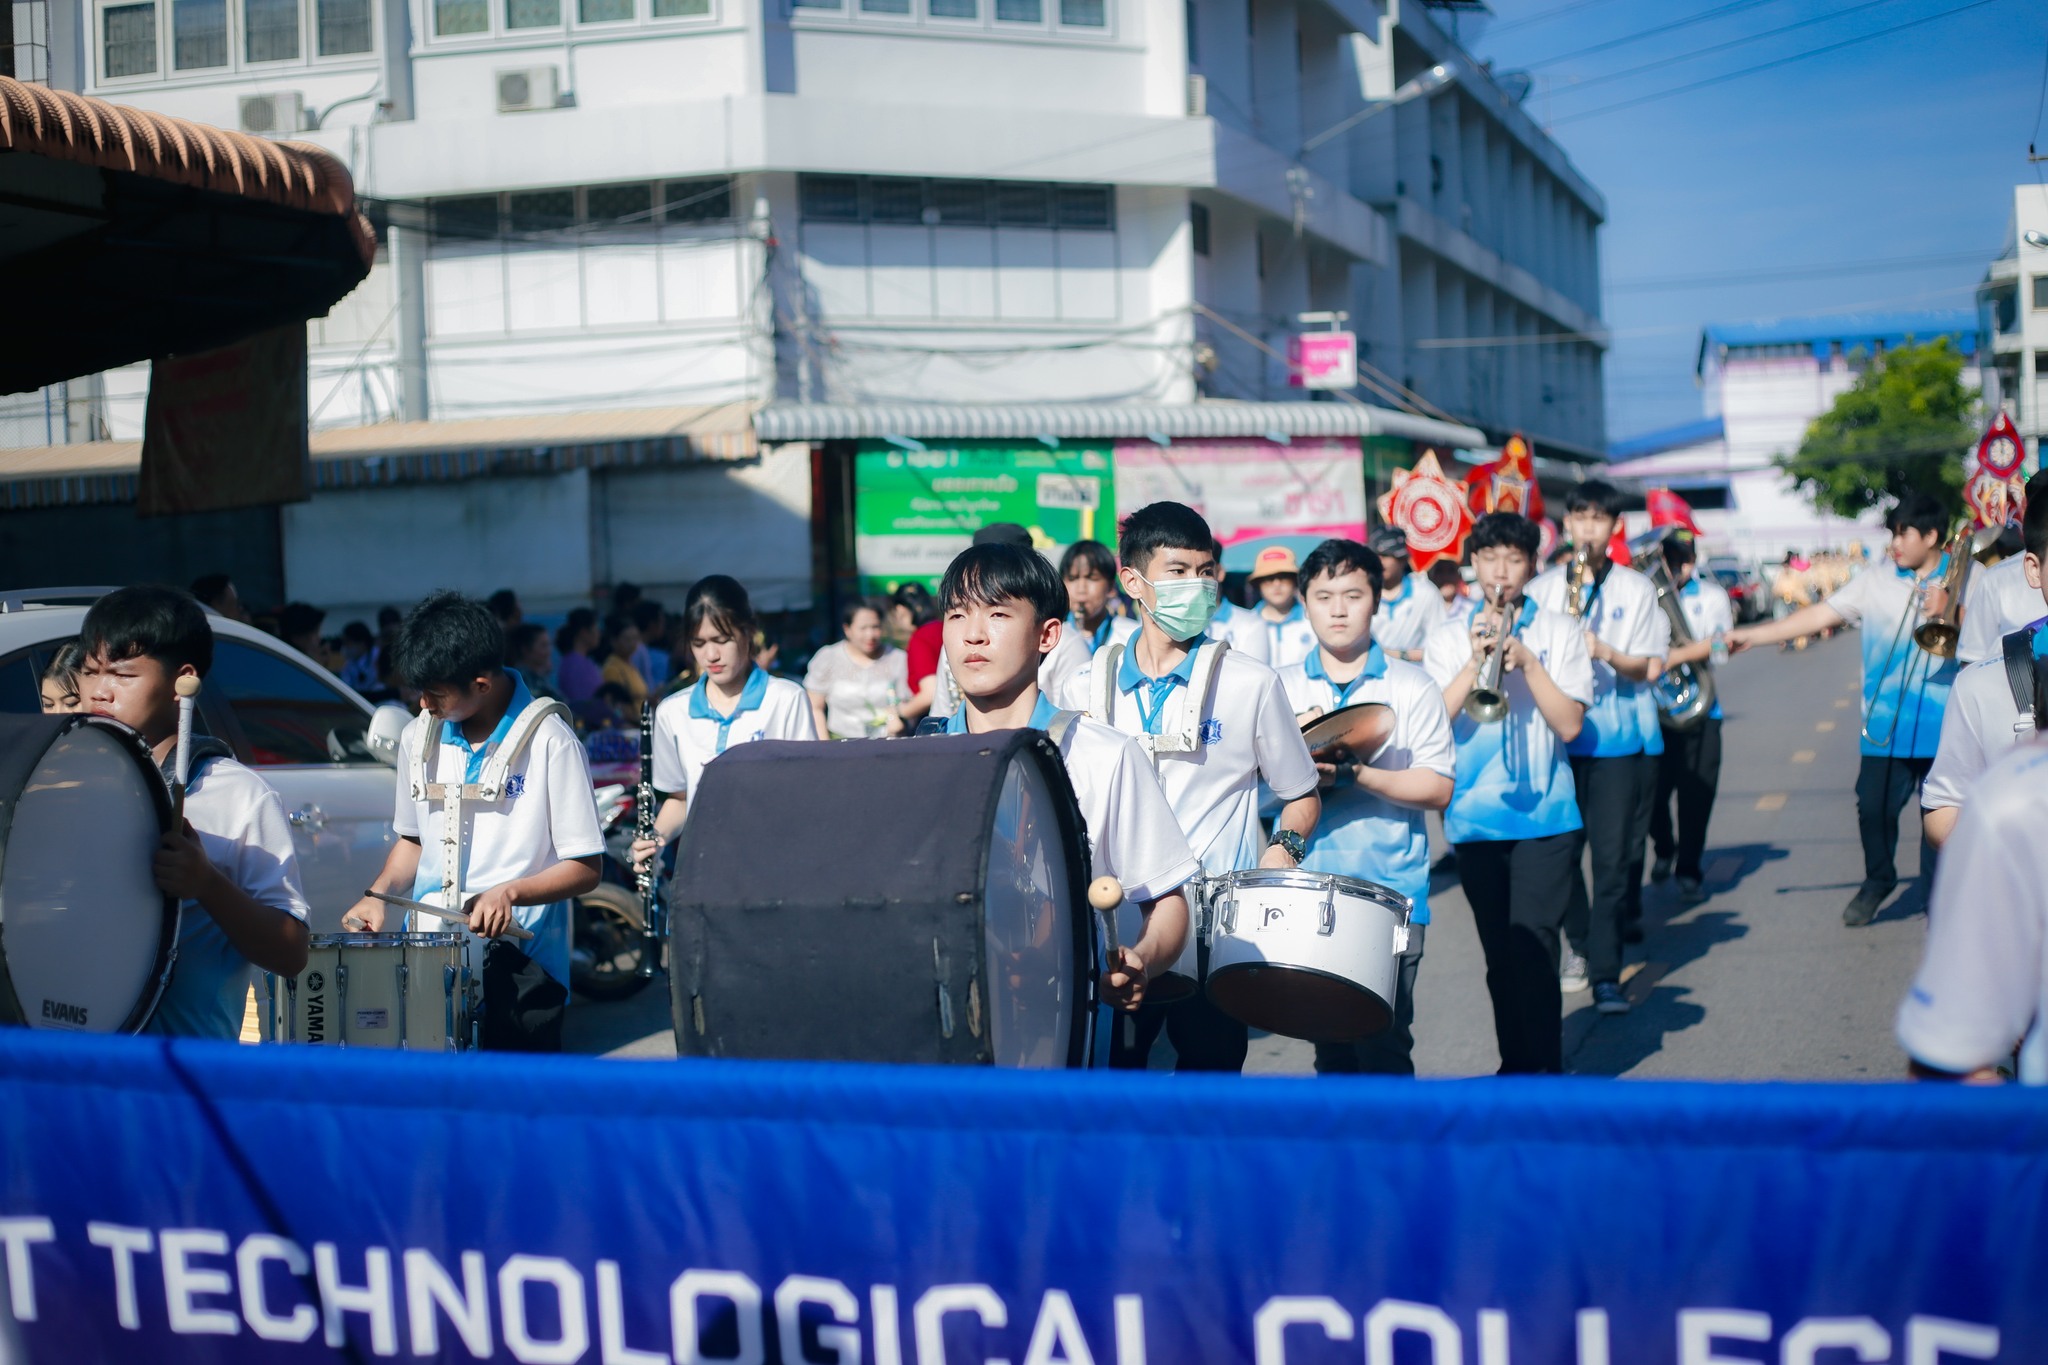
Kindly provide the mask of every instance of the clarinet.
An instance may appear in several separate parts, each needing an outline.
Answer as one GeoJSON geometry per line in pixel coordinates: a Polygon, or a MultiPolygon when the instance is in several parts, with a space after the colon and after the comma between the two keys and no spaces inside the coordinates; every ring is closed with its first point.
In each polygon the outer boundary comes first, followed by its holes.
{"type": "MultiPolygon", "coordinates": [[[[644,947],[638,975],[651,979],[660,964],[663,944],[667,936],[666,916],[657,887],[659,850],[636,871],[636,885],[642,908],[644,947]]],[[[643,705],[640,717],[640,772],[636,798],[636,833],[640,840],[656,840],[657,799],[653,782],[654,704],[651,698],[643,705]]]]}

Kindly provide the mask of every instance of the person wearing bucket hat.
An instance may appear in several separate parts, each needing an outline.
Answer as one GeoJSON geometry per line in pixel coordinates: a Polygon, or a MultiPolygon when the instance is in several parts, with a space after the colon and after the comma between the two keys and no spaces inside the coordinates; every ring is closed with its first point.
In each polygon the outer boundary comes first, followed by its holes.
{"type": "Polygon", "coordinates": [[[1262,600],[1254,613],[1266,629],[1269,641],[1269,665],[1278,670],[1300,662],[1316,647],[1316,638],[1306,619],[1297,589],[1299,570],[1293,550],[1284,545],[1270,545],[1259,549],[1248,581],[1262,600]]]}
{"type": "Polygon", "coordinates": [[[1399,526],[1384,525],[1373,532],[1368,543],[1382,562],[1384,587],[1372,628],[1373,636],[1387,656],[1410,662],[1421,662],[1426,637],[1441,614],[1441,596],[1425,584],[1417,585],[1418,575],[1412,573],[1406,534],[1399,526]]]}

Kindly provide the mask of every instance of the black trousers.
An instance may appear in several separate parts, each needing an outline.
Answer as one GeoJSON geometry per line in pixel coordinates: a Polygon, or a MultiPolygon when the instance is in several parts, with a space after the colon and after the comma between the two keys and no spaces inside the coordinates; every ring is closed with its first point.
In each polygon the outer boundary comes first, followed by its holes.
{"type": "MultiPolygon", "coordinates": [[[[1111,1067],[1117,1069],[1146,1069],[1151,1051],[1163,1029],[1177,1053],[1176,1072],[1241,1072],[1248,1053],[1249,1032],[1246,1025],[1219,1010],[1201,990],[1192,996],[1167,1004],[1143,1003],[1133,1016],[1118,1014],[1112,1021],[1111,1067]]],[[[1206,979],[1209,951],[1206,944],[1197,949],[1200,974],[1206,979]]]]}
{"type": "Polygon", "coordinates": [[[1414,1076],[1415,1070],[1412,1058],[1415,981],[1424,951],[1426,925],[1410,925],[1407,949],[1399,955],[1394,1016],[1390,1028],[1355,1042],[1315,1044],[1315,1067],[1318,1074],[1372,1074],[1414,1076]]]}
{"type": "Polygon", "coordinates": [[[1564,930],[1587,959],[1589,979],[1594,983],[1619,981],[1623,954],[1622,927],[1640,914],[1640,893],[1651,798],[1654,792],[1656,758],[1646,753],[1605,758],[1574,756],[1571,760],[1583,829],[1577,837],[1577,849],[1590,850],[1591,889],[1589,893],[1574,853],[1564,930]]]}
{"type": "Polygon", "coordinates": [[[569,991],[508,940],[492,940],[485,949],[479,1043],[480,1050],[518,1052],[560,1052],[569,991]]]}
{"type": "Polygon", "coordinates": [[[1702,862],[1711,813],[1716,798],[1722,758],[1722,719],[1709,718],[1688,731],[1664,730],[1665,752],[1660,756],[1651,815],[1650,838],[1658,859],[1674,859],[1677,877],[1703,881],[1702,862]],[[1676,798],[1676,832],[1674,837],[1671,807],[1676,798]]]}
{"type": "Polygon", "coordinates": [[[1560,930],[1572,884],[1578,881],[1577,861],[1581,842],[1577,832],[1528,839],[1455,844],[1460,878],[1472,910],[1485,958],[1487,986],[1492,1000],[1501,1074],[1562,1072],[1561,997],[1558,978],[1560,930]]]}
{"type": "MultiPolygon", "coordinates": [[[[1890,891],[1898,880],[1895,859],[1899,820],[1905,802],[1915,797],[1932,763],[1932,758],[1897,758],[1863,755],[1855,788],[1859,829],[1865,864],[1863,890],[1876,896],[1890,891]]],[[[1922,839],[1922,876],[1931,880],[1935,864],[1935,850],[1922,839]]]]}

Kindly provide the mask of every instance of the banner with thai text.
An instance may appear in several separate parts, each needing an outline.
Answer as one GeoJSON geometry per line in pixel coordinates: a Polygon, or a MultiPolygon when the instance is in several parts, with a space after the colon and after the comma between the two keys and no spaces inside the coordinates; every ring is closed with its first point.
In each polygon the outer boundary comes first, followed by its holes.
{"type": "Polygon", "coordinates": [[[1225,548],[1257,541],[1279,540],[1308,546],[1330,535],[1363,539],[1366,517],[1363,455],[1357,440],[1296,438],[1290,443],[1255,440],[1175,440],[1165,447],[1148,440],[1119,441],[1115,448],[1118,518],[1150,503],[1165,500],[1186,503],[1202,513],[1225,548]]]}

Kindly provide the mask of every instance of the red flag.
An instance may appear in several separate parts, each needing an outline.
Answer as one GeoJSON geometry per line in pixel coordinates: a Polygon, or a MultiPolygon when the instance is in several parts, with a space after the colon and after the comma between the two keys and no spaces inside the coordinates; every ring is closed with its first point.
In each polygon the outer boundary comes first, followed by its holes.
{"type": "Polygon", "coordinates": [[[1646,500],[1651,527],[1680,526],[1696,536],[1702,535],[1693,518],[1693,510],[1684,499],[1669,489],[1654,488],[1647,491],[1646,500]]]}
{"type": "Polygon", "coordinates": [[[1632,566],[1632,557],[1627,540],[1624,526],[1618,522],[1616,528],[1607,548],[1607,557],[1610,562],[1624,566],[1632,566]]]}
{"type": "Polygon", "coordinates": [[[1496,459],[1475,469],[1466,479],[1468,503],[1476,515],[1498,511],[1516,512],[1539,522],[1544,518],[1544,502],[1535,475],[1531,453],[1526,440],[1516,433],[1507,440],[1496,459]]]}

